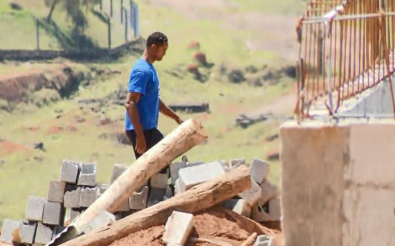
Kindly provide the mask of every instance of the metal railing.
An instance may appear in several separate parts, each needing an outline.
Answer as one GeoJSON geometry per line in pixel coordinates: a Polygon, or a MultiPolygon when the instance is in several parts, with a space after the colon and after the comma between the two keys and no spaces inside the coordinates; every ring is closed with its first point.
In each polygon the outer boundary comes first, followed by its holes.
{"type": "MultiPolygon", "coordinates": [[[[322,102],[330,115],[334,115],[343,101],[375,86],[387,78],[392,86],[391,76],[395,70],[394,54],[395,36],[395,0],[362,0],[334,1],[317,0],[309,3],[306,12],[299,20],[296,28],[299,45],[299,59],[297,67],[298,75],[298,98],[295,110],[298,120],[313,117],[309,113],[312,104],[318,101],[322,102]]],[[[391,92],[395,115],[395,103],[391,85],[391,92]]]]}

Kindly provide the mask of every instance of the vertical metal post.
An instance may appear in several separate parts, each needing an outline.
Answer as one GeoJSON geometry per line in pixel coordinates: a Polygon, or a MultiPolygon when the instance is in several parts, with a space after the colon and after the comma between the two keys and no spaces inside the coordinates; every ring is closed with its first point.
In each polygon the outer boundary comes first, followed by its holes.
{"type": "Polygon", "coordinates": [[[100,11],[104,10],[103,9],[103,2],[102,1],[104,0],[99,0],[100,6],[100,11]]]}
{"type": "Polygon", "coordinates": [[[40,22],[39,24],[39,20],[36,16],[36,36],[37,50],[40,50],[40,46],[39,33],[39,28],[40,22]]]}
{"type": "Polygon", "coordinates": [[[110,0],[110,16],[113,17],[113,0],[110,0]]]}
{"type": "Polygon", "coordinates": [[[123,8],[125,16],[125,43],[129,42],[128,41],[128,20],[127,22],[128,16],[127,9],[125,8],[123,8]]]}
{"type": "Polygon", "coordinates": [[[134,10],[134,17],[133,15],[134,21],[134,38],[136,38],[138,34],[138,7],[139,6],[135,5],[134,10]]]}
{"type": "Polygon", "coordinates": [[[323,54],[323,44],[324,40],[323,33],[320,26],[320,28],[318,32],[318,58],[319,74],[322,75],[323,73],[323,61],[324,63],[323,54]]]}
{"type": "Polygon", "coordinates": [[[121,15],[121,23],[122,25],[125,18],[125,21],[128,19],[123,17],[125,16],[123,15],[124,11],[123,12],[124,9],[123,4],[123,0],[121,0],[121,5],[120,9],[121,15]]]}
{"type": "Polygon", "coordinates": [[[108,48],[111,49],[111,20],[109,17],[107,21],[108,23],[108,48]]]}

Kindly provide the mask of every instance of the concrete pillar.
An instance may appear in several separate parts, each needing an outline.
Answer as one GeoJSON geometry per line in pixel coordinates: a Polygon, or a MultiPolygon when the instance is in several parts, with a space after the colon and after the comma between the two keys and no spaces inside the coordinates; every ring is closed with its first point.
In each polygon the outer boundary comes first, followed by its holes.
{"type": "Polygon", "coordinates": [[[336,125],[319,122],[307,123],[300,125],[293,123],[288,123],[282,126],[280,131],[281,141],[282,187],[281,201],[282,209],[282,227],[285,246],[294,246],[317,245],[324,246],[337,245],[352,246],[395,245],[394,231],[395,225],[394,209],[395,199],[395,124],[392,120],[372,121],[368,124],[348,121],[336,125]]]}

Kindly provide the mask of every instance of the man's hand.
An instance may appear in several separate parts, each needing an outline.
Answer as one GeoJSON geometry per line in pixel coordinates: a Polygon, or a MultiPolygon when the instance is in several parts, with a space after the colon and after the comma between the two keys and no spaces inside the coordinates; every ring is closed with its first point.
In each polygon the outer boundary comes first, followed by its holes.
{"type": "Polygon", "coordinates": [[[144,133],[139,133],[137,134],[136,132],[136,151],[137,153],[142,155],[146,150],[146,142],[145,138],[144,133]]]}
{"type": "Polygon", "coordinates": [[[182,124],[184,122],[177,114],[174,119],[177,123],[178,124],[182,124]]]}

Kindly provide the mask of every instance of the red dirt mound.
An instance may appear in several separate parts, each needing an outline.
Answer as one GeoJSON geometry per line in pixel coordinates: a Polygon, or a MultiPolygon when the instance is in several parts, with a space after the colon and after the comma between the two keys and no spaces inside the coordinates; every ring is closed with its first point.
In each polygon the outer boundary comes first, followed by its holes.
{"type": "MultiPolygon", "coordinates": [[[[258,235],[273,235],[275,232],[262,226],[251,220],[230,211],[220,208],[215,208],[196,214],[194,217],[194,231],[191,236],[193,238],[201,238],[224,242],[235,245],[239,245],[249,237],[253,232],[257,232],[258,235]]],[[[112,243],[111,246],[139,246],[144,245],[157,246],[161,246],[165,245],[162,239],[164,231],[164,226],[160,225],[136,232],[112,243]]],[[[213,244],[205,242],[199,242],[195,243],[190,240],[187,244],[187,246],[212,246],[213,244]]]]}

